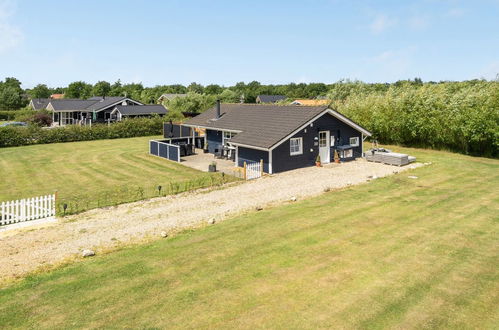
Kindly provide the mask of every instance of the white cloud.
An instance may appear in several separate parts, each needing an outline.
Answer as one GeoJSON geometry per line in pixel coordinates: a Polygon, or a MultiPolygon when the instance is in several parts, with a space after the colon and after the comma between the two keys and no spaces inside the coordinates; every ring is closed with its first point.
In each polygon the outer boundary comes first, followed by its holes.
{"type": "Polygon", "coordinates": [[[13,49],[19,45],[23,40],[24,36],[21,30],[16,26],[10,23],[10,18],[14,15],[16,7],[15,3],[13,1],[5,0],[0,0],[0,53],[13,49]]]}
{"type": "Polygon", "coordinates": [[[393,18],[391,18],[386,15],[382,14],[378,14],[375,18],[374,20],[369,26],[370,31],[374,34],[379,34],[396,25],[397,24],[397,20],[393,18]]]}

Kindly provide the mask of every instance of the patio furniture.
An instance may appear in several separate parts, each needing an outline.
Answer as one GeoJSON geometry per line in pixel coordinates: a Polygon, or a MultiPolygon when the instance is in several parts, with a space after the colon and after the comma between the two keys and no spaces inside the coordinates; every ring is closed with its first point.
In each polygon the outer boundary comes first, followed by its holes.
{"type": "Polygon", "coordinates": [[[223,158],[223,154],[222,150],[217,148],[217,149],[214,150],[215,159],[216,158],[220,159],[223,158]]]}
{"type": "Polygon", "coordinates": [[[410,163],[410,162],[414,162],[416,158],[405,154],[397,153],[382,149],[370,149],[366,154],[366,160],[373,162],[378,162],[391,165],[400,166],[406,165],[410,163]]]}

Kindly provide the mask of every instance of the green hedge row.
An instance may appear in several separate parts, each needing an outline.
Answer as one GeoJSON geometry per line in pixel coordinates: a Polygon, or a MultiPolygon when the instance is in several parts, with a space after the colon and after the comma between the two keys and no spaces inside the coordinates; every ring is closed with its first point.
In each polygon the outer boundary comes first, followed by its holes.
{"type": "Polygon", "coordinates": [[[499,157],[499,82],[478,81],[473,83],[469,82],[463,82],[436,84],[426,84],[419,87],[411,86],[391,86],[387,91],[352,94],[344,100],[334,102],[333,107],[371,131],[376,139],[382,142],[410,146],[452,150],[468,154],[491,157],[499,157]]]}
{"type": "Polygon", "coordinates": [[[14,120],[15,117],[17,113],[17,111],[13,111],[3,110],[4,111],[0,111],[0,120],[5,121],[14,120]]]}
{"type": "Polygon", "coordinates": [[[81,126],[73,125],[48,129],[35,126],[23,127],[6,127],[0,128],[0,147],[10,147],[37,144],[43,144],[82,141],[106,139],[126,138],[144,136],[158,135],[162,134],[163,119],[159,117],[145,118],[129,119],[109,125],[105,124],[93,124],[92,127],[88,126],[81,126]]]}

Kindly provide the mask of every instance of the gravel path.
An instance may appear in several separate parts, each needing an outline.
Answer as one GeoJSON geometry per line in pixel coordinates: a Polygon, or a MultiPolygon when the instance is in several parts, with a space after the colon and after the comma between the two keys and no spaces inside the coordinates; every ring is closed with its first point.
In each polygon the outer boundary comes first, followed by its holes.
{"type": "Polygon", "coordinates": [[[118,244],[136,242],[153,237],[160,237],[160,231],[171,231],[204,224],[214,217],[217,222],[230,216],[253,209],[258,206],[262,207],[287,201],[294,197],[299,199],[320,194],[327,188],[333,189],[364,182],[371,176],[381,177],[422,165],[414,164],[402,168],[358,160],[342,164],[330,164],[322,168],[310,167],[283,173],[216,190],[194,192],[122,205],[111,208],[93,210],[80,214],[67,217],[52,225],[21,230],[13,230],[0,233],[0,279],[22,276],[41,267],[60,263],[88,248],[100,251],[112,248],[118,244]]]}

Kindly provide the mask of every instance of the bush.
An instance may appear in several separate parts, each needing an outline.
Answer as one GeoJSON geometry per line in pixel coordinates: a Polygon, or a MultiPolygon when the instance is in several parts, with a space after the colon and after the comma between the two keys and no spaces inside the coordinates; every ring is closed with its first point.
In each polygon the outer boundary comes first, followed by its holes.
{"type": "Polygon", "coordinates": [[[9,110],[2,110],[4,111],[0,111],[0,120],[7,121],[14,120],[17,111],[9,110]]]}
{"type": "Polygon", "coordinates": [[[132,137],[158,135],[162,134],[162,128],[164,119],[160,117],[155,117],[151,118],[145,118],[129,119],[109,125],[105,124],[93,124],[92,127],[88,126],[81,126],[73,125],[48,129],[43,129],[33,124],[28,127],[6,127],[0,128],[0,147],[10,147],[35,144],[43,144],[82,141],[105,139],[127,138],[132,137]]]}
{"type": "Polygon", "coordinates": [[[29,119],[28,120],[29,123],[39,126],[46,127],[50,126],[52,123],[52,117],[48,114],[44,112],[40,112],[36,113],[29,119]]]}
{"type": "Polygon", "coordinates": [[[385,143],[392,143],[409,146],[447,149],[469,154],[495,157],[499,157],[499,82],[471,81],[464,82],[433,84],[425,84],[418,87],[413,85],[391,86],[385,91],[354,94],[349,95],[344,101],[336,101],[333,107],[371,131],[376,139],[385,143]]]}

